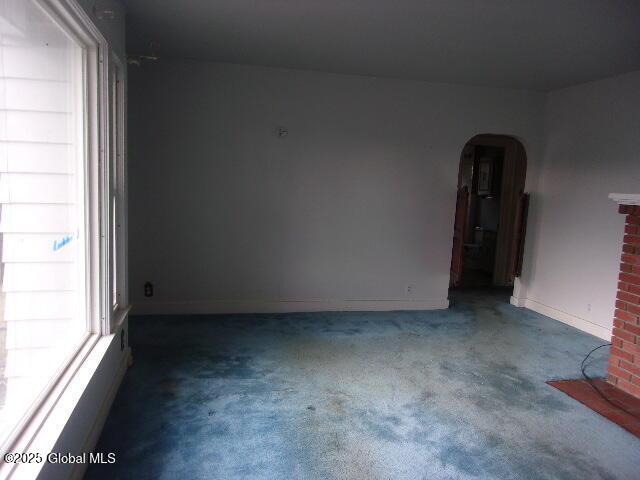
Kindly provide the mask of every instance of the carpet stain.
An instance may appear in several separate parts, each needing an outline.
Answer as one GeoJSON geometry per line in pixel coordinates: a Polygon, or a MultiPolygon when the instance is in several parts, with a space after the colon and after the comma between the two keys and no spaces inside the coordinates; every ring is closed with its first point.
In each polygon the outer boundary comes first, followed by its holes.
{"type": "MultiPolygon", "coordinates": [[[[587,352],[603,341],[533,312],[511,306],[502,296],[462,294],[454,298],[449,310],[417,312],[336,312],[254,315],[131,317],[130,336],[135,362],[126,375],[103,431],[96,451],[116,453],[116,464],[89,466],[87,479],[395,479],[637,479],[640,468],[640,440],[548,385],[546,379],[579,377],[579,363],[587,352]]],[[[604,374],[608,352],[603,350],[590,366],[592,376],[604,374]]]]}

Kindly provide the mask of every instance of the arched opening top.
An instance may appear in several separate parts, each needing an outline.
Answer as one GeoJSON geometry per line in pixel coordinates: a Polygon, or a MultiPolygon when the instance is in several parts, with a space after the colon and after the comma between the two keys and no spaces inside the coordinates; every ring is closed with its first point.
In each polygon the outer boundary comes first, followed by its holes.
{"type": "Polygon", "coordinates": [[[515,137],[509,135],[491,134],[477,134],[467,141],[463,148],[460,159],[460,163],[458,181],[458,189],[466,184],[462,180],[460,175],[469,170],[470,153],[473,153],[474,147],[479,147],[504,149],[505,163],[514,163],[513,167],[517,170],[522,173],[522,189],[524,189],[524,185],[526,178],[527,160],[525,148],[521,141],[515,137]]]}

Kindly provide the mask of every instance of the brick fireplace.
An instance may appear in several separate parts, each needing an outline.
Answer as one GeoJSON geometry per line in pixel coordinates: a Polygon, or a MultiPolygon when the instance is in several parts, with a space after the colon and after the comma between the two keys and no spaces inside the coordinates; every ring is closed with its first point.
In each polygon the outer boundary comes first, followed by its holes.
{"type": "Polygon", "coordinates": [[[610,197],[619,204],[619,213],[626,216],[616,302],[612,335],[612,344],[607,376],[607,381],[622,390],[640,399],[640,194],[611,194],[610,197]]]}

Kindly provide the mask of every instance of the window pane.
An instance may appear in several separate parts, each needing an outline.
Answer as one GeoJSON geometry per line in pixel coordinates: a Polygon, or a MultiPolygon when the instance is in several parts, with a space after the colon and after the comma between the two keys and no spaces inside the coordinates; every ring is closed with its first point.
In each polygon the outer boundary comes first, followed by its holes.
{"type": "Polygon", "coordinates": [[[109,131],[110,141],[110,192],[111,196],[110,215],[110,230],[111,260],[110,275],[112,303],[113,309],[117,308],[117,245],[116,230],[117,182],[117,107],[115,94],[117,87],[115,70],[110,71],[110,109],[109,113],[110,119],[109,131]]]}
{"type": "Polygon", "coordinates": [[[84,160],[84,51],[32,0],[0,0],[0,245],[1,253],[0,349],[0,442],[4,440],[75,352],[87,332],[87,312],[85,295],[84,160]]]}

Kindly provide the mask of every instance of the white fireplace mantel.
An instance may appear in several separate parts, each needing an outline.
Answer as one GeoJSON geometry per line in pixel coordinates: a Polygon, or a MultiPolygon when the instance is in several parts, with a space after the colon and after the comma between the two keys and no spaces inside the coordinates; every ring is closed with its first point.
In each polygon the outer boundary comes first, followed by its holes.
{"type": "Polygon", "coordinates": [[[611,193],[608,197],[621,205],[640,205],[640,194],[620,193],[611,193]]]}

